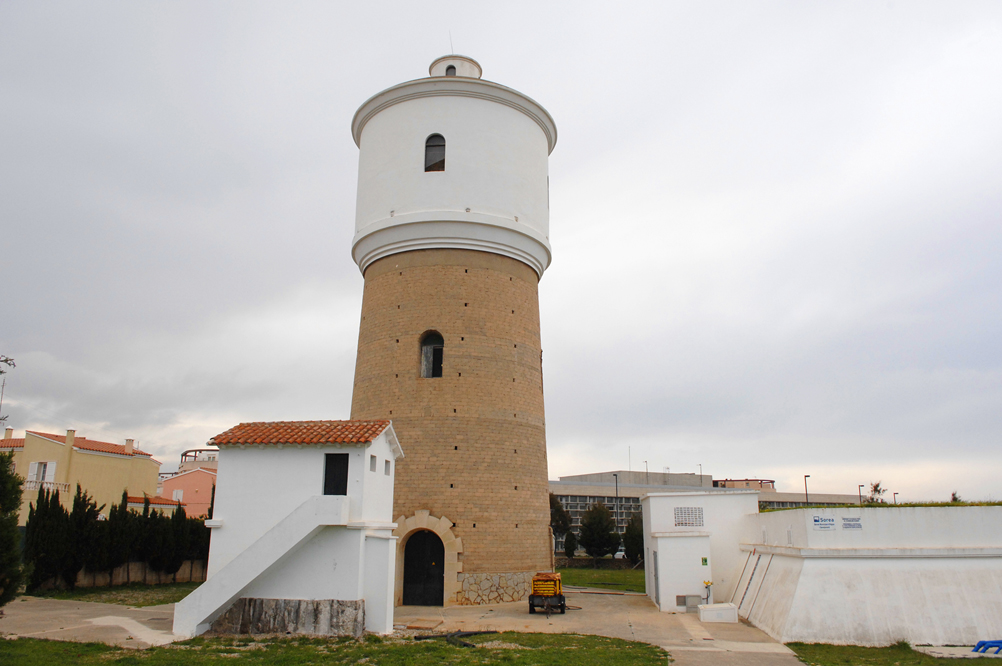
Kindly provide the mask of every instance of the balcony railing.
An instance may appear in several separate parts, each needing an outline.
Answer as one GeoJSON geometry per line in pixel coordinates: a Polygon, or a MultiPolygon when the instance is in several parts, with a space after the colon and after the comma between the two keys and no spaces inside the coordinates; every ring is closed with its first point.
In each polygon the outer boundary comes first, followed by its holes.
{"type": "Polygon", "coordinates": [[[40,489],[43,489],[51,491],[58,491],[68,493],[70,489],[70,484],[46,481],[29,480],[24,483],[24,491],[36,491],[40,489]]]}

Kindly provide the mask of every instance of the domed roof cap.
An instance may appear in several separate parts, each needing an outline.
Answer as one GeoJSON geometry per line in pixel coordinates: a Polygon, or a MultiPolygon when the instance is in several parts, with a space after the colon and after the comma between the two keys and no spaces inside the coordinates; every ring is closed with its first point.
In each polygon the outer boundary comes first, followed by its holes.
{"type": "Polygon", "coordinates": [[[482,76],[482,68],[478,62],[469,57],[455,54],[451,54],[439,58],[432,62],[429,68],[429,76],[434,77],[455,76],[480,79],[482,76]]]}

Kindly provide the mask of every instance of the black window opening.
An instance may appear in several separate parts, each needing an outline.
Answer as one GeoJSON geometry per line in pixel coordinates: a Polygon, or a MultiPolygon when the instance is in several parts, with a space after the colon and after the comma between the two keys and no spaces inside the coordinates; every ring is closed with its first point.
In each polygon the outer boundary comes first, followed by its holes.
{"type": "Polygon", "coordinates": [[[339,495],[343,496],[347,495],[348,473],[349,454],[345,453],[329,453],[325,455],[324,482],[323,495],[339,495]]]}
{"type": "Polygon", "coordinates": [[[426,139],[425,160],[425,172],[445,171],[445,157],[446,143],[444,137],[439,134],[432,134],[426,139]]]}
{"type": "Polygon", "coordinates": [[[448,65],[445,71],[445,75],[448,76],[456,76],[456,67],[453,65],[448,65]]]}
{"type": "Polygon", "coordinates": [[[444,341],[441,335],[436,332],[429,332],[423,336],[421,344],[421,377],[426,378],[442,378],[444,351],[444,341]]]}

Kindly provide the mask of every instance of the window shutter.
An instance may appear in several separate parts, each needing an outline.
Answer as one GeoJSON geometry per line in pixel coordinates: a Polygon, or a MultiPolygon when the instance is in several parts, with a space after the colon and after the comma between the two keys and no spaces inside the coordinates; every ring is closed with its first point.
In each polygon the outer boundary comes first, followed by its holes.
{"type": "Polygon", "coordinates": [[[183,489],[174,489],[172,495],[172,499],[175,501],[183,501],[183,489]]]}
{"type": "Polygon", "coordinates": [[[54,461],[47,463],[46,470],[46,475],[44,480],[48,482],[55,482],[56,462],[54,461]]]}
{"type": "Polygon", "coordinates": [[[29,465],[27,480],[32,481],[36,480],[35,477],[37,473],[37,469],[38,463],[36,462],[30,462],[29,465]]]}

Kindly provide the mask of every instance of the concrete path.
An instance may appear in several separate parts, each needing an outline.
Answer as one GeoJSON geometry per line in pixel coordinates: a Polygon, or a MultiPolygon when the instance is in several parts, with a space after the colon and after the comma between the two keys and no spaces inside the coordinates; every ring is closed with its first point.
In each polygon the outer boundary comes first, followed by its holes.
{"type": "Polygon", "coordinates": [[[395,611],[395,626],[399,628],[427,629],[437,632],[485,630],[592,634],[644,642],[661,646],[670,652],[679,666],[727,665],[756,666],[800,666],[801,662],[790,650],[761,631],[745,624],[700,623],[696,615],[661,613],[645,595],[576,590],[565,588],[568,606],[579,606],[582,610],[568,610],[565,615],[528,614],[527,602],[475,607],[398,607],[395,611]]]}
{"type": "Polygon", "coordinates": [[[142,648],[169,643],[174,640],[172,632],[173,616],[173,604],[140,608],[108,604],[27,597],[19,597],[5,606],[0,617],[0,635],[83,642],[92,641],[133,648],[142,648]]]}

